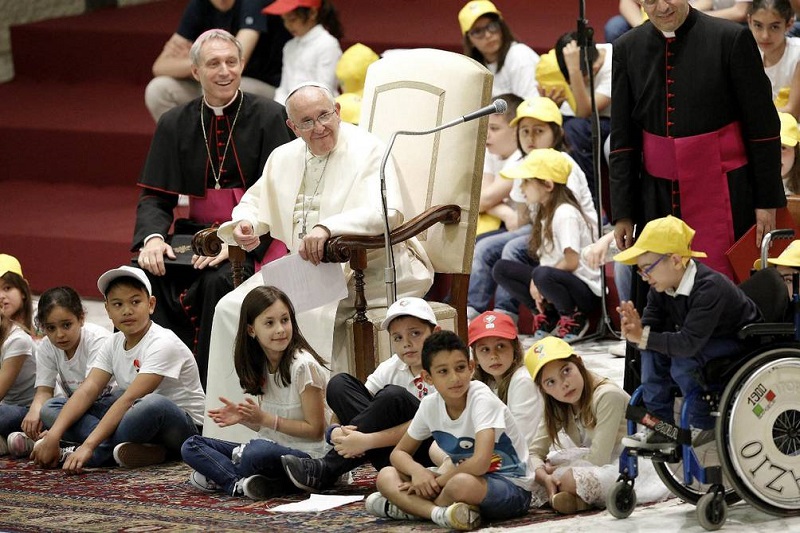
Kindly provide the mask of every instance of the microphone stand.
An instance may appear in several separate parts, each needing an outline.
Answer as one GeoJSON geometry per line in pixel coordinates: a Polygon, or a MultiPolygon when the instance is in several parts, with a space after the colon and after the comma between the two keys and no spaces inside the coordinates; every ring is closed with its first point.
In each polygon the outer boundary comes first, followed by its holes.
{"type": "MultiPolygon", "coordinates": [[[[577,43],[582,53],[581,60],[586,67],[587,72],[591,106],[590,120],[591,124],[592,154],[592,163],[595,179],[595,189],[597,201],[596,209],[598,230],[598,237],[602,236],[603,221],[602,212],[602,200],[601,157],[602,149],[600,136],[599,115],[596,102],[593,64],[591,63],[589,49],[594,46],[593,38],[594,32],[593,28],[589,26],[585,14],[585,0],[579,0],[579,16],[577,20],[577,43]]],[[[605,265],[601,265],[600,269],[601,301],[601,314],[597,329],[594,333],[583,337],[580,341],[606,338],[608,336],[620,338],[616,333],[607,310],[605,265]]]]}

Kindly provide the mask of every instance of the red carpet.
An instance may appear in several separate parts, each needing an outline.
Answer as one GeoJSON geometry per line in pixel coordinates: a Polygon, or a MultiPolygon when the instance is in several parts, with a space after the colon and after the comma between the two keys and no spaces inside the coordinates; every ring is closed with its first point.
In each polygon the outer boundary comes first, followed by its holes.
{"type": "MultiPolygon", "coordinates": [[[[167,0],[125,8],[106,8],[83,15],[11,27],[16,79],[0,86],[0,102],[5,102],[0,128],[0,178],[6,200],[0,216],[0,251],[18,256],[36,294],[59,283],[73,285],[82,295],[96,297],[96,276],[106,268],[128,261],[137,194],[135,185],[155,127],[143,103],[143,89],[151,77],[150,66],[166,40],[176,27],[186,0],[167,0]]],[[[343,48],[360,41],[380,52],[393,48],[430,47],[460,51],[461,44],[456,15],[464,0],[366,2],[362,0],[334,0],[346,30],[343,48]]],[[[575,27],[579,3],[498,0],[498,5],[519,39],[541,52],[550,48],[559,34],[575,27]]],[[[591,0],[586,15],[601,39],[604,21],[616,11],[617,0],[591,0]]]]}

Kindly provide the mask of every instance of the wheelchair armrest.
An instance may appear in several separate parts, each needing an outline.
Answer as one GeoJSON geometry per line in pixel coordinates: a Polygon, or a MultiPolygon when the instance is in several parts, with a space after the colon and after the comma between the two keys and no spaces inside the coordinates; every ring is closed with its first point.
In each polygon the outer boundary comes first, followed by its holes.
{"type": "MultiPolygon", "coordinates": [[[[460,221],[461,209],[458,205],[449,204],[431,207],[412,219],[391,231],[390,240],[392,246],[405,241],[417,235],[437,223],[452,224],[460,221]]],[[[340,235],[329,239],[325,245],[324,262],[346,262],[350,260],[353,249],[371,250],[384,248],[385,241],[384,234],[378,235],[340,235]]]]}
{"type": "Polygon", "coordinates": [[[794,336],[795,332],[794,324],[790,323],[753,323],[745,326],[738,332],[738,336],[740,339],[744,339],[761,336],[794,336]]]}

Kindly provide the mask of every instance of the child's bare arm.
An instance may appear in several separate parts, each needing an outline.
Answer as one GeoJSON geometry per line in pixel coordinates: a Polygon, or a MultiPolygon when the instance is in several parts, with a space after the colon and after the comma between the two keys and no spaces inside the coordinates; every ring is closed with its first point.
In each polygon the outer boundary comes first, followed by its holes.
{"type": "Polygon", "coordinates": [[[491,464],[492,457],[494,453],[495,429],[491,428],[487,428],[478,432],[475,437],[474,453],[471,457],[457,464],[455,468],[443,474],[436,479],[440,487],[444,487],[451,477],[458,473],[468,473],[478,477],[486,474],[491,464]]]}
{"type": "Polygon", "coordinates": [[[12,357],[7,357],[0,368],[0,400],[2,400],[13,385],[29,355],[19,355],[12,357]]]}

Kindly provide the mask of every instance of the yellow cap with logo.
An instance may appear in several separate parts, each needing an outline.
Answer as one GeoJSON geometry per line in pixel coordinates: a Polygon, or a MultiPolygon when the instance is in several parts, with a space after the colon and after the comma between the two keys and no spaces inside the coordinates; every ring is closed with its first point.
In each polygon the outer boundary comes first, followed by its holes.
{"type": "Polygon", "coordinates": [[[501,13],[491,1],[485,0],[474,0],[467,3],[459,12],[458,18],[461,29],[462,35],[467,33],[478,18],[487,14],[495,14],[501,18],[501,13]]]}
{"type": "Polygon", "coordinates": [[[536,98],[525,100],[517,107],[515,118],[508,124],[513,127],[524,118],[532,118],[548,123],[552,122],[561,126],[563,123],[563,117],[558,107],[552,99],[545,97],[536,97],[536,98]]]}
{"type": "Polygon", "coordinates": [[[565,359],[575,354],[573,347],[561,338],[550,336],[542,339],[533,344],[527,351],[525,355],[525,364],[532,378],[535,380],[540,370],[548,363],[555,360],[565,359]]]}
{"type": "Polygon", "coordinates": [[[508,169],[501,170],[500,174],[502,178],[511,179],[532,179],[549,180],[555,183],[566,184],[568,177],[572,170],[572,163],[560,152],[551,148],[545,149],[534,149],[517,165],[508,169]]]}

